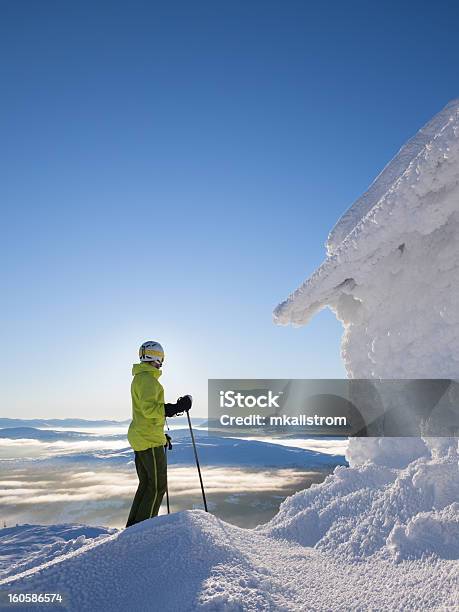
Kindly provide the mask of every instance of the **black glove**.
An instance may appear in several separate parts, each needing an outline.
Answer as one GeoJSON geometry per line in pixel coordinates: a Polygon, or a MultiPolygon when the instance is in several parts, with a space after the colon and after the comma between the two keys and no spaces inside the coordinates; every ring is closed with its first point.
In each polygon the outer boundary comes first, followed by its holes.
{"type": "Polygon", "coordinates": [[[179,408],[180,412],[187,412],[191,409],[192,403],[192,399],[190,395],[185,395],[187,396],[181,397],[177,400],[177,405],[179,408]]]}
{"type": "Polygon", "coordinates": [[[186,411],[187,413],[191,409],[192,401],[191,396],[188,395],[183,397],[179,398],[175,404],[171,404],[169,403],[165,404],[165,413],[166,417],[172,417],[178,414],[180,414],[186,411]]]}
{"type": "Polygon", "coordinates": [[[181,411],[178,406],[178,403],[173,403],[175,404],[170,403],[166,403],[165,406],[165,416],[168,417],[172,417],[181,412],[181,411]]]}
{"type": "Polygon", "coordinates": [[[167,434],[165,434],[166,439],[166,443],[164,446],[166,450],[172,450],[172,446],[171,437],[167,434]]]}

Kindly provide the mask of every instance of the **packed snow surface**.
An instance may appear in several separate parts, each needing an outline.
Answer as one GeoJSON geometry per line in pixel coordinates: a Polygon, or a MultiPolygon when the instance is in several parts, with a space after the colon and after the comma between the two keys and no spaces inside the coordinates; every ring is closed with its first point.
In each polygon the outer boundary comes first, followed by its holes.
{"type": "Polygon", "coordinates": [[[55,525],[47,526],[26,524],[21,526],[0,529],[0,578],[21,573],[31,568],[35,567],[78,549],[88,543],[98,541],[110,534],[116,533],[116,529],[109,529],[102,527],[92,527],[84,525],[55,525]]]}
{"type": "Polygon", "coordinates": [[[459,577],[458,454],[439,459],[420,458],[402,471],[369,464],[354,468],[340,467],[322,483],[288,498],[272,521],[254,530],[241,529],[200,511],[187,511],[150,520],[126,530],[78,542],[80,535],[56,559],[51,548],[48,560],[43,553],[34,567],[0,582],[1,589],[11,592],[62,592],[68,610],[83,611],[203,610],[402,610],[457,609],[459,577]]]}

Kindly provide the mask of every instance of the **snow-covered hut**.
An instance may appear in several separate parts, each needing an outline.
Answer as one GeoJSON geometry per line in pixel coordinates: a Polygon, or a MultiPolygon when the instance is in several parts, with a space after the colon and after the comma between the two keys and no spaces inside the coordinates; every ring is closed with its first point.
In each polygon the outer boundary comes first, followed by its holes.
{"type": "MultiPolygon", "coordinates": [[[[343,324],[342,355],[349,378],[444,378],[459,379],[459,98],[450,103],[407,142],[366,191],[339,220],[328,237],[326,259],[310,278],[275,309],[274,318],[277,324],[305,325],[315,313],[328,306],[343,324]]],[[[354,458],[359,448],[364,460],[366,453],[362,444],[354,442],[354,458]]],[[[381,441],[366,441],[366,450],[373,444],[382,445],[381,441]]]]}

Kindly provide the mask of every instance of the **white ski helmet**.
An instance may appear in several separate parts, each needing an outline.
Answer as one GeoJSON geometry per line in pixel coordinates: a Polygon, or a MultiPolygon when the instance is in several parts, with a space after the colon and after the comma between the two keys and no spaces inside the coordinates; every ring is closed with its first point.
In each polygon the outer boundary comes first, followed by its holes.
{"type": "Polygon", "coordinates": [[[139,357],[141,362],[153,362],[161,366],[164,360],[164,352],[163,348],[159,342],[153,341],[145,341],[141,346],[139,350],[139,357]]]}

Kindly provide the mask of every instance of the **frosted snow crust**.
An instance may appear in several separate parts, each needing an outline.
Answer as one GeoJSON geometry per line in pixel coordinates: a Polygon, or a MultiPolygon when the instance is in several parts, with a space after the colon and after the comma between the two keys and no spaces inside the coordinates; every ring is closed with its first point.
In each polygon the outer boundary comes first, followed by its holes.
{"type": "Polygon", "coordinates": [[[407,169],[416,157],[420,156],[423,152],[444,128],[457,117],[459,110],[459,99],[454,99],[441,112],[436,115],[407,142],[393,159],[383,170],[368,189],[341,217],[329,234],[327,242],[327,254],[332,255],[343,241],[369,212],[390,190],[407,169]]]}
{"type": "Polygon", "coordinates": [[[451,453],[447,456],[437,459],[423,457],[409,464],[406,468],[401,470],[375,465],[369,462],[357,468],[339,468],[320,485],[313,485],[307,490],[300,492],[284,501],[278,514],[262,530],[274,536],[335,554],[353,560],[363,560],[376,555],[400,560],[418,558],[428,555],[450,559],[459,559],[459,474],[457,453],[451,453]]]}

